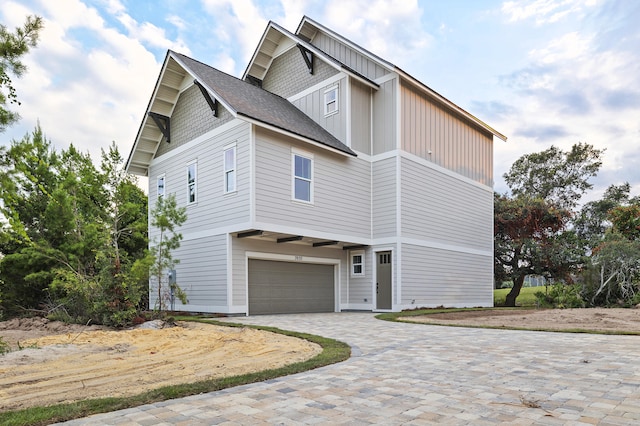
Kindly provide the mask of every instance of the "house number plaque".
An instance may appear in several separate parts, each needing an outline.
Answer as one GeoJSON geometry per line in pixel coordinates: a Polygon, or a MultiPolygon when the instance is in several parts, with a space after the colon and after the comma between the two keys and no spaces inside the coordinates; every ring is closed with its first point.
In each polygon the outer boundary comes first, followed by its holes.
{"type": "Polygon", "coordinates": [[[301,261],[303,260],[303,256],[299,256],[297,255],[293,258],[295,258],[295,261],[301,261]]]}

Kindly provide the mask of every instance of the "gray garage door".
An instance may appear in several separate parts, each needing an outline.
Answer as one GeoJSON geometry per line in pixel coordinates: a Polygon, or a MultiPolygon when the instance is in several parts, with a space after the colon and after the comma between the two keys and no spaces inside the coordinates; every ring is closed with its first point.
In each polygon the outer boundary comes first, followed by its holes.
{"type": "Polygon", "coordinates": [[[248,286],[249,296],[249,314],[301,313],[314,312],[334,312],[334,265],[314,264],[272,261],[249,259],[249,282],[248,286]]]}

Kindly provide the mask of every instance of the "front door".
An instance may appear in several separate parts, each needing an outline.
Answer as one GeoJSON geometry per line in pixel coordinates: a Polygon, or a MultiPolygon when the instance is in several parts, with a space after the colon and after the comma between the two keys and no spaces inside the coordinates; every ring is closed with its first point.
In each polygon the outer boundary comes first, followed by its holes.
{"type": "Polygon", "coordinates": [[[376,309],[392,309],[392,262],[391,251],[386,251],[384,252],[377,252],[376,255],[377,262],[376,263],[376,309]]]}

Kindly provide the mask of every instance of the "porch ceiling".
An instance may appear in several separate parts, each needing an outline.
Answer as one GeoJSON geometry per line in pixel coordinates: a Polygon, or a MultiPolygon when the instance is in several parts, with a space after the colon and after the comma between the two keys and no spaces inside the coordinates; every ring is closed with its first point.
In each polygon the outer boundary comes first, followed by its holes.
{"type": "Polygon", "coordinates": [[[248,229],[232,234],[238,238],[244,238],[252,240],[266,241],[279,244],[291,244],[318,247],[324,247],[335,248],[345,250],[355,249],[367,247],[366,244],[350,241],[343,241],[286,233],[276,232],[254,229],[248,229]]]}

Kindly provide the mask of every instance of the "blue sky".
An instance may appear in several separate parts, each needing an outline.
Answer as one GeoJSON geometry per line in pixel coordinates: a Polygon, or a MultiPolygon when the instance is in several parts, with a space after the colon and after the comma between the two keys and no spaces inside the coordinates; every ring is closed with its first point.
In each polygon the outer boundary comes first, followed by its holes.
{"type": "Polygon", "coordinates": [[[509,137],[507,144],[496,139],[494,153],[495,190],[503,192],[507,190],[501,177],[519,156],[555,145],[567,150],[576,142],[585,142],[606,149],[603,166],[587,199],[598,198],[608,185],[631,182],[633,195],[640,195],[640,2],[635,0],[420,0],[259,0],[5,0],[0,5],[0,22],[10,28],[19,26],[28,14],[38,14],[46,20],[40,44],[25,60],[29,71],[14,83],[22,105],[15,108],[22,116],[21,122],[0,135],[0,143],[7,144],[33,130],[38,120],[46,134],[59,149],[71,144],[96,156],[114,140],[125,157],[129,153],[167,50],[172,49],[240,77],[270,19],[293,32],[305,14],[394,64],[509,137]]]}

